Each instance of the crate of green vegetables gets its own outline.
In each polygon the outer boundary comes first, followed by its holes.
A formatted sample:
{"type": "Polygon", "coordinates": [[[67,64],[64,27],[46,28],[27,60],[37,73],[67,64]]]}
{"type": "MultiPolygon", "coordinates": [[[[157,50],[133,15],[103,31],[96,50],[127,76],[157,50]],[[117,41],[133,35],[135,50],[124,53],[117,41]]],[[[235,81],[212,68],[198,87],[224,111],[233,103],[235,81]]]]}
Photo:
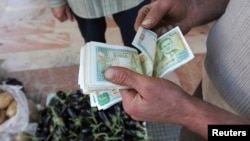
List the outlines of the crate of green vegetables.
{"type": "Polygon", "coordinates": [[[91,107],[89,97],[88,95],[84,95],[81,91],[77,90],[78,91],[67,94],[65,92],[61,91],[56,92],[56,93],[45,108],[40,112],[37,131],[34,140],[39,141],[149,141],[146,128],[146,123],[142,121],[135,121],[127,114],[124,111],[121,103],[118,103],[109,108],[105,110],[99,110],[95,107],[91,107]]]}

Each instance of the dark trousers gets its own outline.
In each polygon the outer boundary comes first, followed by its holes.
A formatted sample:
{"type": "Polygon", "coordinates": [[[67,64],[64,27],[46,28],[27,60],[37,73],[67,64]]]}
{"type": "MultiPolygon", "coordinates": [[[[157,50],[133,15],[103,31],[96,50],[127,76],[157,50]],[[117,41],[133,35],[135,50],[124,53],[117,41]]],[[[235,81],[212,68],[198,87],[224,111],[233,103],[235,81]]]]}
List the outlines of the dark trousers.
{"type": "MultiPolygon", "coordinates": [[[[136,31],[134,29],[134,25],[136,17],[137,17],[138,11],[141,7],[150,2],[150,0],[144,0],[144,2],[143,2],[137,6],[128,10],[117,13],[112,15],[116,23],[119,27],[122,39],[125,46],[133,47],[132,44],[131,44],[136,33],[136,31]]],[[[102,42],[106,42],[105,35],[106,28],[106,24],[105,17],[98,18],[94,19],[88,19],[82,18],[76,15],[75,14],[75,18],[77,22],[81,33],[85,41],[85,42],[94,41],[102,42]]]]}

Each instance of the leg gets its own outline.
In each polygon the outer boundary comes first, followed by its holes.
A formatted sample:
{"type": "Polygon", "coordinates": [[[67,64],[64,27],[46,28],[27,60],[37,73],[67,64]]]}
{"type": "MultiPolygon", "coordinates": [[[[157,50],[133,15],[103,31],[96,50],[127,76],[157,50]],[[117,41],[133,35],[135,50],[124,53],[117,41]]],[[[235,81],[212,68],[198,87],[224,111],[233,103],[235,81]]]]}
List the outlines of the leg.
{"type": "Polygon", "coordinates": [[[79,29],[85,41],[85,42],[94,41],[102,42],[106,42],[105,38],[106,24],[105,17],[98,18],[94,19],[88,19],[82,18],[74,14],[76,20],[78,24],[79,29]]]}
{"type": "Polygon", "coordinates": [[[141,4],[131,9],[117,13],[113,15],[114,19],[118,26],[119,26],[122,38],[123,41],[125,46],[133,47],[132,44],[132,42],[136,33],[136,31],[134,29],[134,25],[137,14],[139,9],[146,4],[150,2],[150,0],[144,0],[141,4]]]}

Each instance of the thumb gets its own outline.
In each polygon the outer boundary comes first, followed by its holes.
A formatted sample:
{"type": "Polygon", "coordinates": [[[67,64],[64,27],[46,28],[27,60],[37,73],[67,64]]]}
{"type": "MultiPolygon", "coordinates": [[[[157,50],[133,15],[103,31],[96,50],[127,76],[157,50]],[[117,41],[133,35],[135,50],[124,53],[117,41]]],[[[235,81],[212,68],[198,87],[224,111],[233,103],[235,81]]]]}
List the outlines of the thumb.
{"type": "Polygon", "coordinates": [[[141,75],[126,68],[118,67],[111,67],[107,68],[104,74],[105,78],[109,81],[115,84],[120,85],[128,86],[136,89],[136,88],[138,85],[140,81],[141,77],[141,75]]]}
{"type": "Polygon", "coordinates": [[[66,7],[66,12],[65,10],[68,20],[73,21],[74,20],[73,15],[69,7],[66,7]]]}
{"type": "Polygon", "coordinates": [[[138,13],[137,20],[136,18],[135,27],[136,29],[140,26],[147,29],[151,29],[157,26],[157,25],[161,20],[163,17],[165,13],[165,10],[162,10],[162,5],[161,7],[159,2],[158,4],[158,0],[147,5],[140,9],[140,11],[138,13]]]}

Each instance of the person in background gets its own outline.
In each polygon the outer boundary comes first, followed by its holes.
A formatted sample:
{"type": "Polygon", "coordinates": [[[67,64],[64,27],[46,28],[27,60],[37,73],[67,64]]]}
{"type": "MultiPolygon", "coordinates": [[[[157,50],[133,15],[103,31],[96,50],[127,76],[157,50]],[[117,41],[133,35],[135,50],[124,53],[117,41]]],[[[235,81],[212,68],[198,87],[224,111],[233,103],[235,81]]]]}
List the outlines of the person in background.
{"type": "Polygon", "coordinates": [[[51,8],[52,13],[61,23],[68,20],[73,21],[74,19],[77,21],[79,29],[83,38],[84,38],[85,42],[94,41],[102,42],[106,42],[105,35],[106,27],[107,29],[106,18],[108,16],[113,16],[114,20],[119,27],[121,34],[122,40],[125,46],[132,47],[132,42],[136,32],[134,29],[134,25],[137,14],[139,9],[146,4],[150,3],[150,0],[47,0],[51,8]]]}
{"type": "Polygon", "coordinates": [[[137,30],[139,26],[153,30],[159,35],[163,34],[171,28],[178,25],[181,29],[183,33],[186,33],[194,27],[216,20],[210,31],[207,41],[207,50],[204,62],[202,85],[195,93],[200,94],[203,99],[198,98],[193,95],[189,94],[176,84],[165,79],[146,76],[121,67],[108,67],[105,72],[105,78],[109,81],[116,84],[128,86],[132,89],[124,89],[120,90],[122,97],[123,106],[126,112],[135,120],[150,121],[179,124],[184,127],[179,140],[197,141],[206,140],[208,136],[208,125],[213,124],[244,124],[250,124],[250,61],[249,57],[250,51],[250,13],[250,1],[226,0],[158,0],[145,6],[140,10],[136,20],[135,27],[137,30]]]}

